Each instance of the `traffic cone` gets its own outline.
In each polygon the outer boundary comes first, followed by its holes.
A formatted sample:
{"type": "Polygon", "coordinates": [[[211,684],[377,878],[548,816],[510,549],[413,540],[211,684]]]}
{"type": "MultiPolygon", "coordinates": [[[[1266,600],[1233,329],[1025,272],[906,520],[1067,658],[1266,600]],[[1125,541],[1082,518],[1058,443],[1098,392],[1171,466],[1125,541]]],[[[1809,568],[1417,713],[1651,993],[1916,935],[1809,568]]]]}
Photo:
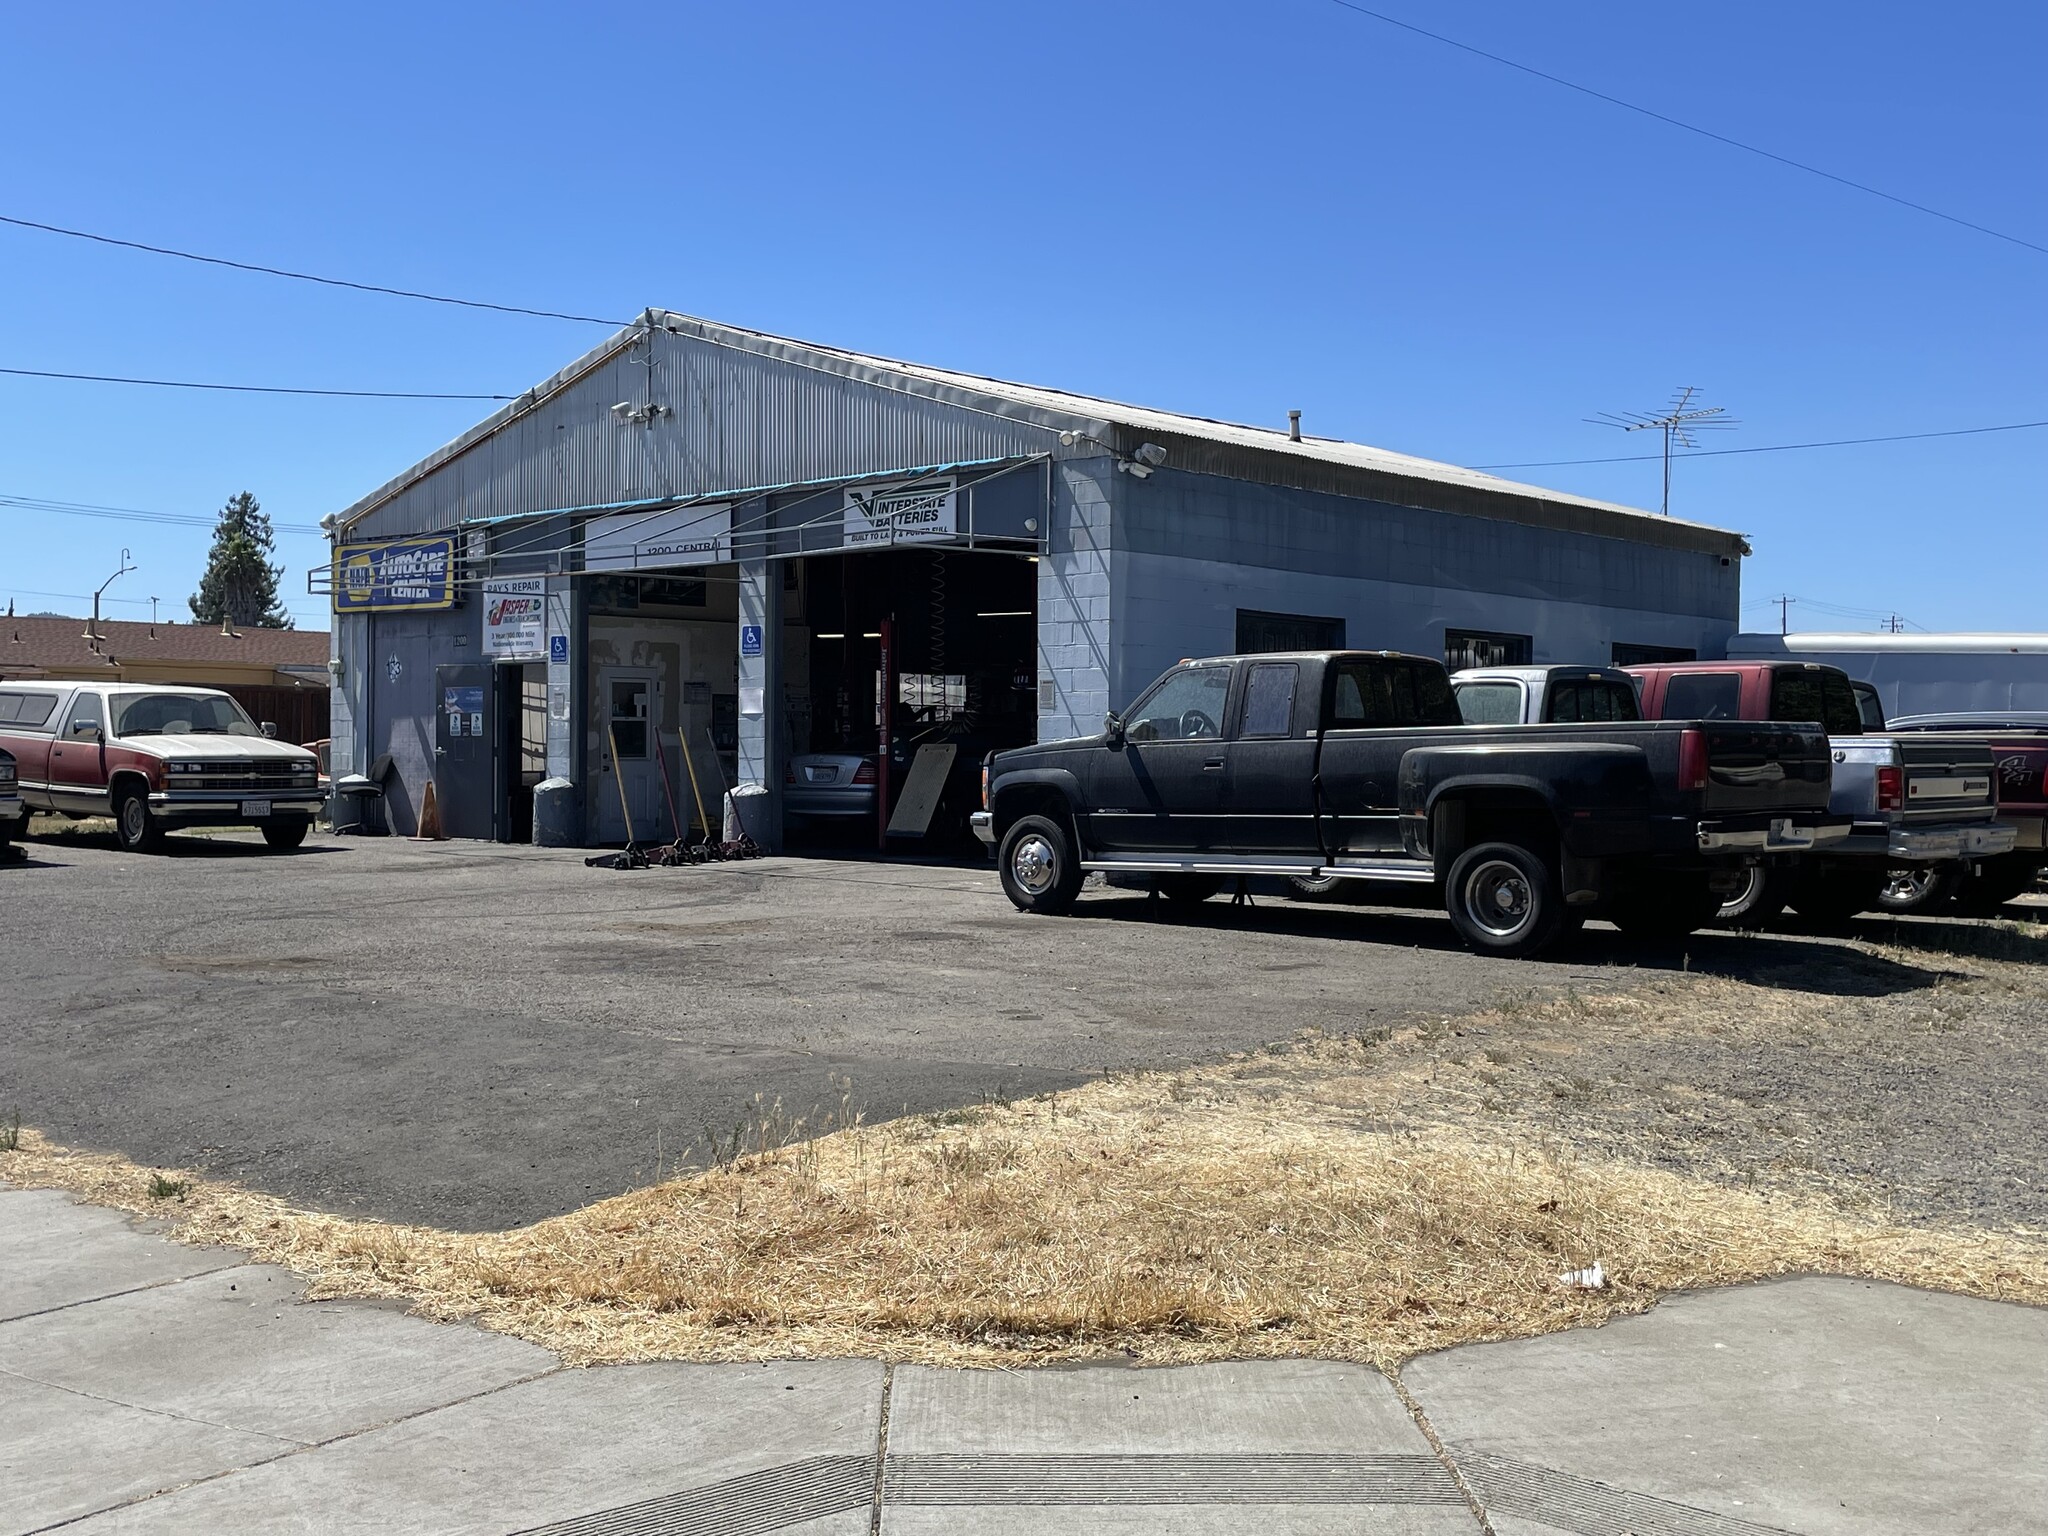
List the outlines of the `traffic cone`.
{"type": "Polygon", "coordinates": [[[446,835],[442,828],[435,787],[430,779],[425,786],[417,830],[413,840],[446,840],[446,835]]]}

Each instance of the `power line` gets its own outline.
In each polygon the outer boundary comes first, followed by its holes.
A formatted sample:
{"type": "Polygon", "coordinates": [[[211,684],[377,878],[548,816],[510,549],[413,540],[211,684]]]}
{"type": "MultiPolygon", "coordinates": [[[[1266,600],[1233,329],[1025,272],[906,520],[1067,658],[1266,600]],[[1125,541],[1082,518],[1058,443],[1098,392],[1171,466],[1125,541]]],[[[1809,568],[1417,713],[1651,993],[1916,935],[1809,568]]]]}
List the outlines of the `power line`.
{"type": "Polygon", "coordinates": [[[2048,247],[1881,189],[1669,115],[1371,9],[1350,0],[1330,0],[1339,7],[1679,129],[1955,225],[2048,256],[2048,247]]]}
{"type": "MultiPolygon", "coordinates": [[[[213,527],[219,522],[217,515],[184,514],[91,504],[66,502],[36,497],[0,493],[0,508],[111,520],[128,521],[172,526],[213,527]]],[[[272,522],[273,530],[283,533],[318,535],[323,531],[317,525],[281,522],[272,522]]]]}
{"type": "Polygon", "coordinates": [[[233,269],[346,289],[504,313],[618,327],[631,322],[447,296],[324,276],[201,254],[0,214],[0,223],[96,243],[233,269]]]}
{"type": "Polygon", "coordinates": [[[231,384],[96,375],[5,367],[0,367],[0,374],[38,378],[198,390],[329,397],[428,400],[509,401],[520,397],[500,394],[444,393],[353,390],[231,384]]]}
{"type": "MultiPolygon", "coordinates": [[[[1674,458],[1755,454],[1886,443],[2014,431],[2048,427],[2048,419],[2015,423],[1868,437],[1673,453],[1674,458]]],[[[1528,461],[1471,465],[1466,467],[1478,470],[1494,470],[1654,461],[1662,457],[1658,454],[1636,455],[1551,461],[1528,461]]]]}

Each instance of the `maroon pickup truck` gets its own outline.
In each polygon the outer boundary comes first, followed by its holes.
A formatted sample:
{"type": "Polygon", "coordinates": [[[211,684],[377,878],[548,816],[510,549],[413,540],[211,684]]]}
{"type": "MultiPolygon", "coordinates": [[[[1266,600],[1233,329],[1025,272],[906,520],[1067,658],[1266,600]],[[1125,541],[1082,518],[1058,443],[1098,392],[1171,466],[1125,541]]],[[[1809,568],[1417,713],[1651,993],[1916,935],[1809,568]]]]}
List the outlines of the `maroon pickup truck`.
{"type": "Polygon", "coordinates": [[[324,798],[314,752],[272,739],[230,695],[216,690],[155,685],[64,682],[0,683],[0,754],[14,757],[24,808],[72,817],[111,816],[119,845],[130,851],[153,851],[166,831],[182,827],[255,825],[272,848],[287,849],[301,844],[324,798]]]}

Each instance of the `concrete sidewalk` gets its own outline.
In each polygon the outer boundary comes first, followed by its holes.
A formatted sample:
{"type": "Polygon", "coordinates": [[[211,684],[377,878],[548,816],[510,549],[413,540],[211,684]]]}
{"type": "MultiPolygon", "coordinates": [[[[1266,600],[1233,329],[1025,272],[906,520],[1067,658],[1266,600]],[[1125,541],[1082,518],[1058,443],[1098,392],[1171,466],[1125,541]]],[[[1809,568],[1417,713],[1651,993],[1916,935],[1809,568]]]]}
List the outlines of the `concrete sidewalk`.
{"type": "Polygon", "coordinates": [[[297,1281],[231,1252],[184,1247],[55,1192],[0,1189],[0,1531],[607,1533],[1089,1532],[1470,1533],[1489,1527],[1501,1536],[1752,1536],[1756,1533],[2036,1532],[2048,1527],[2048,1312],[1845,1280],[1808,1279],[1684,1297],[1605,1328],[1452,1351],[1412,1363],[1397,1386],[1364,1366],[1296,1360],[1149,1370],[1114,1364],[1014,1372],[959,1372],[848,1361],[566,1369],[536,1346],[359,1302],[302,1303],[297,1281]]]}

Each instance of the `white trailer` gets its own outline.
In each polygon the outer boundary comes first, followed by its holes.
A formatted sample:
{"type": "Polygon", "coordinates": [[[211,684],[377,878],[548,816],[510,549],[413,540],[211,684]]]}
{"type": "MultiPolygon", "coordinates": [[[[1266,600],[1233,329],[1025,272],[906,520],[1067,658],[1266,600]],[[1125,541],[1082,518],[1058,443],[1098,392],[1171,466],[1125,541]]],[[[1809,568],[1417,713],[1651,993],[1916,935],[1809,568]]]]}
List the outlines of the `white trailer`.
{"type": "Polygon", "coordinates": [[[2017,711],[2048,712],[2048,633],[1903,633],[1805,632],[1788,634],[1737,634],[1728,643],[1728,660],[1794,659],[1828,664],[1876,687],[1888,718],[1939,712],[2007,713],[2017,711]]]}

